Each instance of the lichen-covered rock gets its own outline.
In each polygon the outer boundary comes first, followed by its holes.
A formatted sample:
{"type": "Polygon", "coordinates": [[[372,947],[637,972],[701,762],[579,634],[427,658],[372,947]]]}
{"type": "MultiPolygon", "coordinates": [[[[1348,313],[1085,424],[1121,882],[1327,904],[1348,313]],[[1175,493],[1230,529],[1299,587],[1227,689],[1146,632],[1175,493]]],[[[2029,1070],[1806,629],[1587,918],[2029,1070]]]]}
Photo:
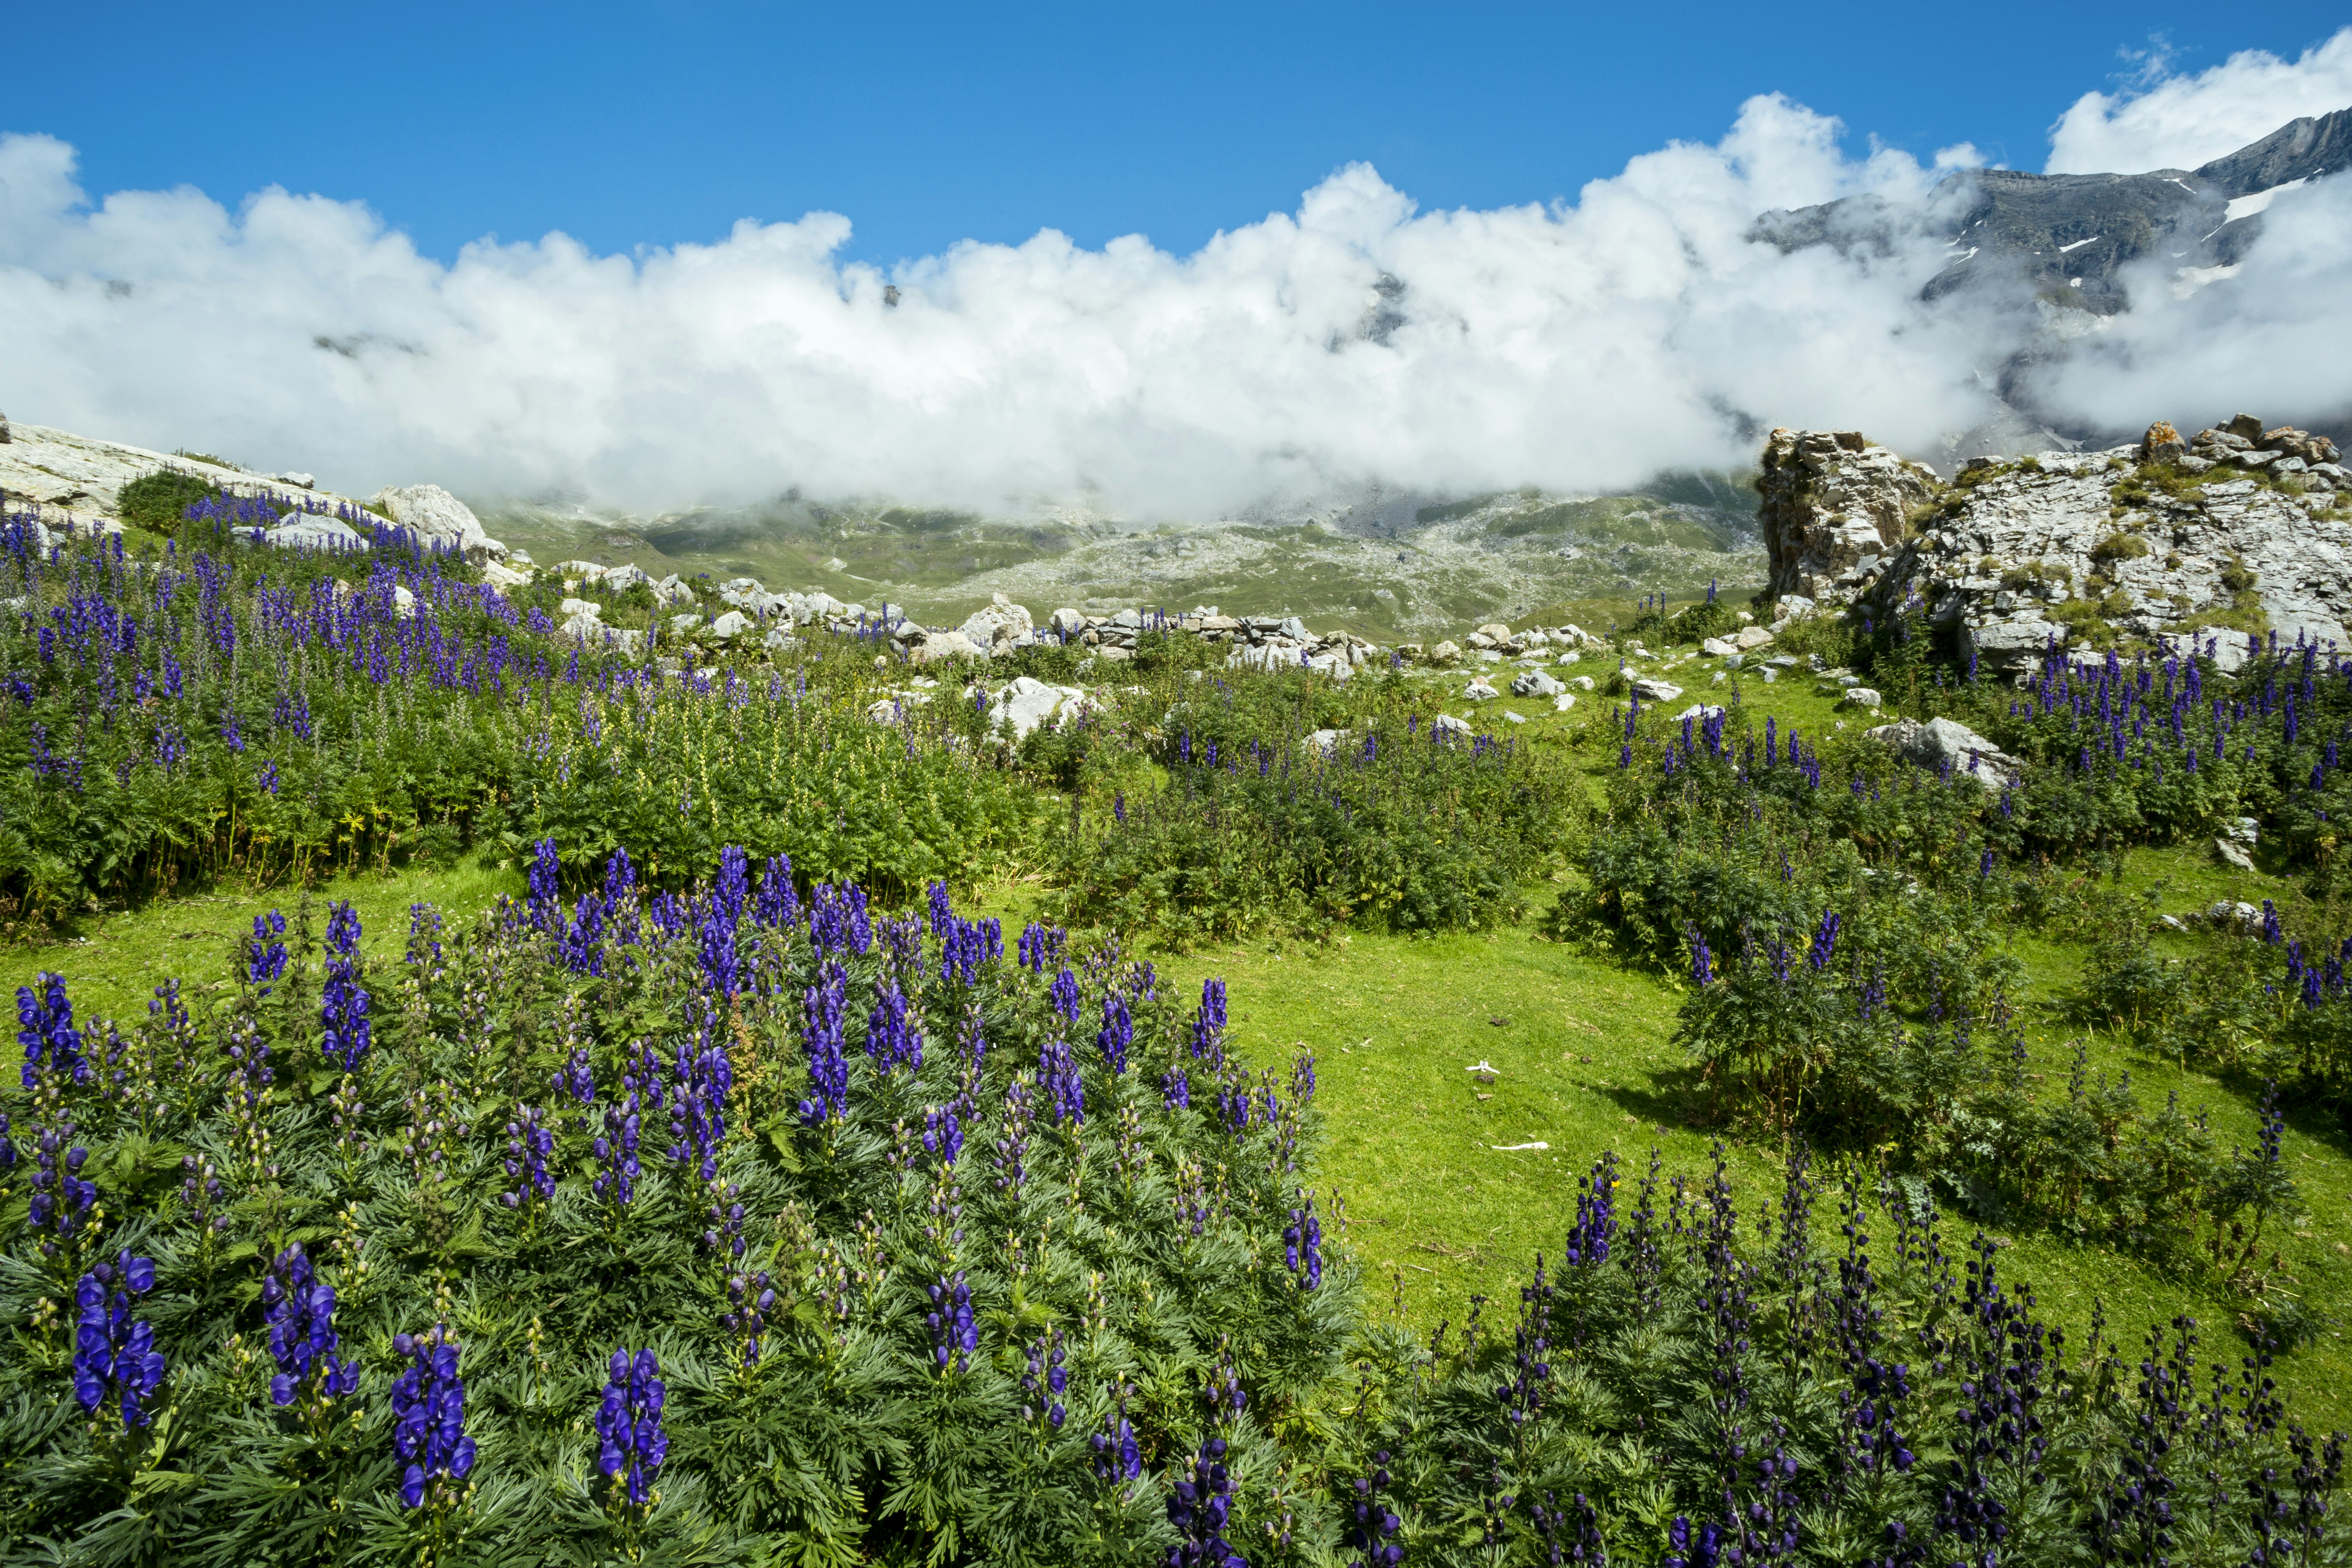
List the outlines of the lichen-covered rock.
{"type": "Polygon", "coordinates": [[[1934,497],[1934,472],[1853,433],[1775,429],[1766,442],[1761,459],[1759,514],[1767,551],[1769,596],[1800,595],[1818,605],[1846,605],[1860,595],[1874,569],[1911,536],[1910,515],[1934,497]]]}
{"type": "Polygon", "coordinates": [[[2026,669],[2086,626],[2147,638],[2193,639],[2229,665],[2243,655],[2245,630],[2219,631],[2216,623],[2352,646],[2352,523],[2333,509],[2339,499],[2317,468],[2338,455],[2327,438],[2284,427],[2268,431],[2244,416],[2185,442],[2161,420],[2137,444],[2095,453],[2050,452],[2012,463],[1974,458],[1948,489],[1883,450],[1833,433],[1776,431],[1766,446],[1760,509],[1783,609],[1794,595],[1886,616],[1915,602],[1981,671],[1995,675],[2026,669]],[[1864,534],[1925,512],[1924,530],[1874,561],[1863,554],[1864,534]],[[2266,478],[2240,471],[2252,460],[2266,478]]]}

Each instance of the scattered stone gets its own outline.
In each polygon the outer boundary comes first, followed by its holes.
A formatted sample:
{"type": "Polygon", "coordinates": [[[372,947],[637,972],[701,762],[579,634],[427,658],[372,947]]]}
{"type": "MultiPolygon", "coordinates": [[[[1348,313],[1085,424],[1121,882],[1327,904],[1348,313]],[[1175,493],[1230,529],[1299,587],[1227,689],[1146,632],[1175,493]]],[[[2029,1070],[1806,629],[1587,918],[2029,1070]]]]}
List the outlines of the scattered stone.
{"type": "Polygon", "coordinates": [[[2221,860],[2235,869],[2250,872],[2255,870],[2254,863],[2245,848],[2227,837],[2216,837],[2213,840],[2214,848],[2221,860]]]}
{"type": "Polygon", "coordinates": [[[1449,664],[1460,659],[1462,648],[1450,639],[1440,642],[1429,650],[1429,657],[1433,663],[1449,664]]]}
{"type": "Polygon", "coordinates": [[[2259,934],[2264,927],[2263,910],[2249,902],[2221,900],[2216,901],[2204,911],[2203,918],[2209,924],[2221,928],[2234,930],[2243,934],[2259,934]]]}
{"type": "Polygon", "coordinates": [[[1683,695],[1683,689],[1667,681],[1645,676],[1631,682],[1633,692],[1644,700],[1654,702],[1669,702],[1683,695]]]}
{"type": "Polygon", "coordinates": [[[1675,716],[1675,721],[1685,721],[1703,722],[1708,719],[1722,715],[1726,710],[1721,705],[1696,704],[1675,716]]]}
{"type": "Polygon", "coordinates": [[[1556,696],[1565,689],[1564,684],[1553,677],[1538,669],[1528,669],[1512,680],[1510,689],[1513,695],[1521,697],[1542,698],[1556,696]]]}
{"type": "Polygon", "coordinates": [[[730,640],[751,628],[752,622],[741,610],[729,610],[712,620],[709,628],[709,636],[723,640],[730,640]]]}
{"type": "Polygon", "coordinates": [[[1467,736],[1473,732],[1473,727],[1466,721],[1451,715],[1440,714],[1432,721],[1432,731],[1439,733],[1467,736]]]}
{"type": "Polygon", "coordinates": [[[1776,635],[1769,629],[1751,625],[1743,627],[1730,639],[1740,652],[1746,652],[1773,643],[1776,635]]]}
{"type": "Polygon", "coordinates": [[[1523,716],[1515,711],[1508,710],[1504,710],[1502,715],[1505,720],[1515,724],[1524,724],[1527,721],[1523,716]]]}
{"type": "Polygon", "coordinates": [[[1862,709],[1875,709],[1881,706],[1882,700],[1881,694],[1874,689],[1856,685],[1845,689],[1843,695],[1843,705],[1862,709]]]}
{"type": "Polygon", "coordinates": [[[1464,690],[1464,698],[1468,700],[1483,700],[1492,699],[1499,695],[1496,689],[1481,677],[1473,679],[1464,690]]]}
{"type": "Polygon", "coordinates": [[[1733,643],[1716,637],[1709,637],[1702,640],[1699,646],[1701,654],[1710,657],[1724,658],[1737,657],[1739,650],[1733,643]]]}
{"type": "Polygon", "coordinates": [[[1553,706],[1556,712],[1567,712],[1575,705],[1576,698],[1574,694],[1563,691],[1553,698],[1553,706]]]}

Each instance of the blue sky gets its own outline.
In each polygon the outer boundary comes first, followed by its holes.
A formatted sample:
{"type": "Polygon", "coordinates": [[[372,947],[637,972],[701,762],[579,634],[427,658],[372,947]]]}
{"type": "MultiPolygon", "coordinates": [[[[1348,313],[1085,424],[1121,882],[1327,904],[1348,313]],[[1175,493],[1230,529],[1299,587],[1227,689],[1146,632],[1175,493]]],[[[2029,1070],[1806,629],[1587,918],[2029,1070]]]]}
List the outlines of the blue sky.
{"type": "Polygon", "coordinates": [[[788,220],[817,208],[846,214],[856,229],[842,258],[889,264],[969,238],[1011,241],[1055,226],[1087,247],[1138,231],[1174,253],[1280,210],[1342,163],[1365,159],[1425,210],[1560,198],[1672,140],[1717,141],[1749,94],[1777,90],[1843,121],[1856,153],[1872,133],[1920,155],[1967,140],[1995,162],[2040,168],[2050,122],[2084,91],[2127,84],[2137,51],[2168,48],[2172,69],[2195,72],[2250,47],[2293,57],[2343,24],[2343,6],[2284,2],[2260,7],[2166,4],[1918,5],[1262,5],[793,6],[729,4],[523,7],[498,5],[113,6],[101,27],[79,6],[21,7],[9,23],[12,70],[0,130],[52,134],[79,150],[81,184],[93,193],[193,184],[228,203],[271,184],[367,203],[442,260],[473,237],[527,239],[561,228],[601,253],[722,237],[736,219],[788,220]]]}

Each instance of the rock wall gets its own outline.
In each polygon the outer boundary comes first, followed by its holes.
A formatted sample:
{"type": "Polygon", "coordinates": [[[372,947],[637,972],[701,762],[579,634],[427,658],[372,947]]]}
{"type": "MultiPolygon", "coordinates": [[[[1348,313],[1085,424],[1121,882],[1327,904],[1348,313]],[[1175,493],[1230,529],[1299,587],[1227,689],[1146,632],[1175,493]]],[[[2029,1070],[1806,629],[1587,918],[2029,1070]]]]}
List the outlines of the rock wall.
{"type": "Polygon", "coordinates": [[[2233,664],[2250,629],[2352,646],[2352,485],[2327,438],[2242,416],[2186,439],[2159,423],[2141,444],[2093,453],[2050,452],[2011,462],[1973,458],[1949,488],[1853,436],[1776,430],[1765,448],[1764,518],[1776,591],[1827,605],[1864,604],[1885,615],[1916,599],[1981,665],[1997,673],[2022,668],[2042,651],[2097,628],[2148,639],[2197,637],[2233,664]],[[1927,500],[1937,503],[1916,534],[1874,560],[1885,521],[1919,515],[1927,500]]]}

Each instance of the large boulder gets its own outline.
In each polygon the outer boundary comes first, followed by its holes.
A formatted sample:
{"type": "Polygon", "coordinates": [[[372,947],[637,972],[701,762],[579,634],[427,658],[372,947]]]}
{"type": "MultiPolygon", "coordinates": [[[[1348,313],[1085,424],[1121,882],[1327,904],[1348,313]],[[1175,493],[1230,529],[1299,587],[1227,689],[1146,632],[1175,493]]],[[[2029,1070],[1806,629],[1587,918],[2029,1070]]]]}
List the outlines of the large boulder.
{"type": "Polygon", "coordinates": [[[1939,718],[1926,721],[1905,719],[1864,731],[1869,738],[1887,746],[1916,765],[1934,768],[1948,763],[1956,775],[1967,774],[1991,788],[2006,788],[2019,781],[2021,767],[2016,759],[2000,752],[1990,741],[1950,718],[1939,718]]]}
{"type": "Polygon", "coordinates": [[[960,629],[941,632],[932,632],[909,648],[910,657],[918,665],[931,665],[957,659],[980,659],[989,657],[989,649],[977,644],[960,629]]]}
{"type": "Polygon", "coordinates": [[[292,521],[255,533],[257,541],[273,547],[339,552],[367,551],[368,543],[353,528],[333,518],[298,513],[292,521]]]}
{"type": "Polygon", "coordinates": [[[1092,700],[1082,689],[1052,685],[1027,676],[1017,677],[996,693],[992,708],[992,723],[1009,732],[1016,742],[1044,724],[1058,718],[1074,718],[1094,707],[1092,700]]]}
{"type": "Polygon", "coordinates": [[[1819,604],[1848,604],[1860,594],[1873,569],[1911,536],[1910,514],[1934,497],[1934,472],[1853,433],[1775,429],[1765,443],[1759,482],[1759,516],[1767,548],[1769,595],[1799,595],[1819,604]]]}
{"type": "Polygon", "coordinates": [[[1528,668],[1513,679],[1510,689],[1516,697],[1550,697],[1559,695],[1566,689],[1564,685],[1555,678],[1540,670],[1528,668]]]}
{"type": "Polygon", "coordinates": [[[435,484],[383,489],[373,502],[395,523],[428,544],[445,546],[474,559],[505,556],[506,546],[487,535],[475,513],[455,496],[435,484]]]}
{"type": "Polygon", "coordinates": [[[993,595],[992,605],[973,613],[958,630],[974,645],[984,649],[992,649],[1001,645],[1010,645],[1023,638],[1034,638],[1034,626],[1027,607],[1012,603],[1004,594],[993,595]]]}

